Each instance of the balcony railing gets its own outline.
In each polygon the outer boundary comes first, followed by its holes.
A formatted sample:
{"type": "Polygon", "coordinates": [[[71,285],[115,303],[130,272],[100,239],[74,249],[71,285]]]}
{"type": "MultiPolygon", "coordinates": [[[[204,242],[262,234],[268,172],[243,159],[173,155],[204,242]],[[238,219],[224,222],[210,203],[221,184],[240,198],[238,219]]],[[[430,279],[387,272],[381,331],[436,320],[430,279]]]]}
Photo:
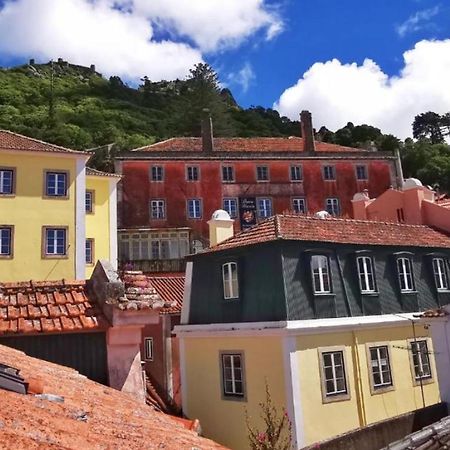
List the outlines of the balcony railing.
{"type": "Polygon", "coordinates": [[[120,269],[141,271],[145,273],[150,272],[185,272],[186,263],[185,259],[168,259],[166,260],[140,260],[123,262],[119,263],[120,269]]]}

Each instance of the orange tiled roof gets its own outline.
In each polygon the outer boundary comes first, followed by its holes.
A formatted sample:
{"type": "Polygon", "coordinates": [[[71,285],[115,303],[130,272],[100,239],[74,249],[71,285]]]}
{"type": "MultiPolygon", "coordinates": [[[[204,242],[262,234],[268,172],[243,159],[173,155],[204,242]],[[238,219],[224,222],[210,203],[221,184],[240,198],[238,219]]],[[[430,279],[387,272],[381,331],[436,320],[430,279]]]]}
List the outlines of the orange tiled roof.
{"type": "MultiPolygon", "coordinates": [[[[260,137],[256,138],[214,138],[214,151],[235,152],[296,152],[303,151],[303,139],[299,137],[260,137]]],[[[132,151],[147,152],[172,151],[202,152],[202,139],[194,137],[178,137],[169,139],[147,146],[135,149],[132,151]]],[[[318,141],[315,142],[317,152],[339,152],[343,153],[348,152],[368,152],[367,150],[342,146],[318,141]]]]}
{"type": "Polygon", "coordinates": [[[84,281],[67,281],[63,280],[56,282],[36,282],[0,283],[0,334],[18,334],[56,332],[71,332],[81,330],[89,330],[103,329],[109,325],[99,307],[92,297],[88,297],[84,281]]]}
{"type": "Polygon", "coordinates": [[[30,395],[24,395],[2,390],[1,395],[0,421],[1,425],[1,448],[28,449],[125,449],[136,450],[141,449],[190,450],[195,449],[216,450],[225,448],[212,441],[198,436],[168,415],[157,412],[149,406],[136,400],[128,394],[93,382],[72,369],[30,357],[19,351],[0,345],[0,362],[18,368],[25,379],[36,378],[43,382],[44,393],[52,394],[65,398],[62,403],[53,402],[30,395]]]}
{"type": "Polygon", "coordinates": [[[80,155],[89,155],[88,152],[74,150],[63,147],[32,138],[6,130],[0,130],[0,150],[10,150],[31,151],[57,153],[68,153],[80,155]]]}
{"type": "Polygon", "coordinates": [[[450,248],[450,235],[422,225],[410,225],[397,223],[333,218],[322,219],[303,215],[290,215],[286,214],[274,216],[245,231],[239,233],[214,247],[206,250],[205,252],[245,246],[279,239],[348,244],[424,247],[450,248]]]}
{"type": "Polygon", "coordinates": [[[112,178],[122,178],[121,175],[113,173],[105,172],[89,167],[86,167],[86,175],[91,176],[114,177],[112,178]]]}
{"type": "Polygon", "coordinates": [[[434,309],[431,309],[423,312],[422,314],[418,315],[418,317],[427,318],[433,318],[446,317],[449,315],[447,311],[443,308],[438,308],[434,309]]]}

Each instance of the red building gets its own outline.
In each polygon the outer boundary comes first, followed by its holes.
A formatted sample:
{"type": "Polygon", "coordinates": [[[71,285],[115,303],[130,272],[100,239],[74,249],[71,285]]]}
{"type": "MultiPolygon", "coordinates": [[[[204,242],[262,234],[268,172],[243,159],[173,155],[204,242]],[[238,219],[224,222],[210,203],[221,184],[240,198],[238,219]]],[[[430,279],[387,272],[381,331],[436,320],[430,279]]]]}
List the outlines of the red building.
{"type": "Polygon", "coordinates": [[[208,221],[215,210],[225,208],[235,220],[236,230],[255,224],[260,219],[286,211],[309,213],[325,210],[336,216],[352,216],[352,195],[367,189],[371,197],[378,196],[391,186],[396,187],[401,173],[397,157],[383,152],[364,150],[315,141],[310,113],[305,111],[301,113],[302,137],[276,138],[213,138],[211,119],[203,121],[202,137],[173,138],[134,150],[116,160],[116,171],[123,176],[119,191],[119,224],[120,260],[125,261],[147,261],[137,265],[145,271],[174,270],[181,268],[168,262],[179,260],[189,252],[208,244],[208,221]]]}

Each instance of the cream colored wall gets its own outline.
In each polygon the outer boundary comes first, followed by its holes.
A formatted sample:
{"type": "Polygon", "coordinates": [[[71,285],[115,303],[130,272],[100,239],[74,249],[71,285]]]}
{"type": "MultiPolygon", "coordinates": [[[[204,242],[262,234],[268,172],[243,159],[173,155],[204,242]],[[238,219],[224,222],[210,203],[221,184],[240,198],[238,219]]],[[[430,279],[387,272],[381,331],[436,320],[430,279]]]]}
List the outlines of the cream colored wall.
{"type": "Polygon", "coordinates": [[[92,273],[96,261],[102,259],[110,260],[110,221],[109,223],[110,205],[109,192],[110,178],[103,176],[94,176],[88,175],[86,178],[86,190],[94,190],[94,209],[93,214],[86,214],[86,238],[94,238],[94,264],[86,266],[86,278],[89,278],[92,273]]]}
{"type": "MultiPolygon", "coordinates": [[[[305,442],[310,444],[361,426],[423,407],[420,386],[414,386],[410,364],[408,345],[407,339],[412,338],[413,334],[411,326],[406,327],[358,330],[354,334],[350,332],[302,336],[297,338],[301,396],[304,424],[305,442]],[[323,404],[322,399],[319,371],[318,347],[345,346],[346,366],[351,398],[346,400],[323,404]],[[369,382],[369,375],[366,352],[366,343],[390,342],[391,369],[393,374],[394,390],[388,392],[372,394],[369,382]]],[[[431,354],[432,371],[434,383],[423,385],[426,405],[434,404],[440,401],[434,358],[431,354]]],[[[428,336],[428,331],[416,325],[416,332],[418,337],[428,336]]],[[[429,340],[429,349],[433,351],[429,340]]]]}
{"type": "Polygon", "coordinates": [[[76,159],[46,154],[36,155],[28,152],[14,153],[0,152],[0,166],[12,167],[16,168],[16,194],[12,197],[0,196],[0,224],[14,226],[14,257],[10,259],[0,259],[0,281],[41,280],[52,280],[64,278],[75,279],[75,191],[76,159]],[[68,257],[64,259],[42,259],[41,255],[42,247],[42,229],[43,225],[68,226],[68,257]],[[64,170],[69,172],[69,199],[43,199],[44,187],[44,170],[64,170]]]}
{"type": "Polygon", "coordinates": [[[219,442],[234,450],[248,449],[247,432],[245,418],[245,409],[249,413],[252,425],[260,423],[260,410],[258,403],[265,400],[265,380],[267,380],[273,401],[281,412],[286,407],[282,339],[277,337],[239,338],[210,337],[206,338],[184,338],[185,370],[185,387],[186,391],[183,395],[187,400],[185,407],[185,413],[191,418],[199,418],[204,435],[219,442]],[[223,400],[222,395],[220,362],[219,357],[220,351],[244,351],[247,401],[231,400],[223,400]]]}

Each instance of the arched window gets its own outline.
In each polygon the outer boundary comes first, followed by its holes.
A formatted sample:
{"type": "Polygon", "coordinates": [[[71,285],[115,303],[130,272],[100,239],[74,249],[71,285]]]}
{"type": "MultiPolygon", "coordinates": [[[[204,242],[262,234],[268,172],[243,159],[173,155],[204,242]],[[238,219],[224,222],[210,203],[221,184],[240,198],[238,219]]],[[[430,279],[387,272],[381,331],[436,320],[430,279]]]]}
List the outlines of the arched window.
{"type": "Polygon", "coordinates": [[[369,256],[357,256],[357,261],[358,275],[361,293],[368,293],[375,292],[375,278],[374,274],[372,258],[369,256]]]}
{"type": "Polygon", "coordinates": [[[331,286],[329,274],[329,267],[328,258],[323,255],[311,255],[311,269],[313,281],[313,287],[315,293],[331,293],[331,286]]]}
{"type": "Polygon", "coordinates": [[[224,263],[222,267],[223,283],[224,299],[230,299],[239,298],[238,274],[237,263],[235,262],[224,263]]]}

